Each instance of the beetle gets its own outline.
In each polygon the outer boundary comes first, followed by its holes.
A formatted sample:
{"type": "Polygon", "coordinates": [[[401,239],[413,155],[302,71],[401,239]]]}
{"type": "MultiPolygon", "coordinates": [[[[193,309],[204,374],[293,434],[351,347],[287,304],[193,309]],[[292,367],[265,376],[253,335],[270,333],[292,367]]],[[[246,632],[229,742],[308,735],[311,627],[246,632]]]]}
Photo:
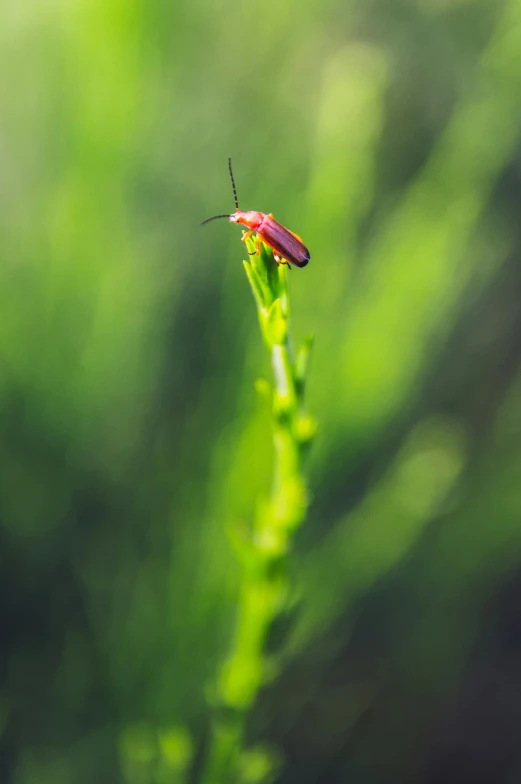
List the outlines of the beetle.
{"type": "Polygon", "coordinates": [[[239,209],[237,194],[231,163],[231,158],[228,158],[228,165],[234,196],[236,210],[234,213],[217,215],[205,220],[202,225],[219,218],[228,218],[230,222],[244,225],[247,229],[242,238],[243,242],[255,232],[257,233],[257,246],[256,251],[249,255],[259,254],[261,241],[272,248],[275,260],[280,264],[292,264],[298,267],[305,267],[310,259],[310,253],[299,236],[283,226],[274,219],[273,215],[255,211],[243,211],[239,209]]]}

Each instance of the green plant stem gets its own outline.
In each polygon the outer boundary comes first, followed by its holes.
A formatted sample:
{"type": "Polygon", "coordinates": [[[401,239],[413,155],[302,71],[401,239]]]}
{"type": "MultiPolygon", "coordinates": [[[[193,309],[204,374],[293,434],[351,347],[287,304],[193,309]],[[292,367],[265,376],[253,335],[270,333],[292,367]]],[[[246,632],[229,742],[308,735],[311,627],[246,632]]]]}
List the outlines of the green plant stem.
{"type": "MultiPolygon", "coordinates": [[[[243,755],[245,721],[263,684],[269,675],[269,659],[266,653],[266,642],[274,620],[284,609],[288,595],[287,559],[291,548],[293,533],[302,522],[307,512],[308,496],[302,472],[303,456],[315,433],[315,422],[305,413],[303,397],[311,340],[305,341],[295,360],[291,351],[289,335],[289,298],[286,267],[276,263],[270,249],[263,245],[260,254],[251,256],[244,265],[256,301],[262,333],[271,357],[275,385],[269,391],[273,414],[274,471],[270,497],[259,502],[248,541],[231,534],[241,565],[241,578],[236,625],[230,652],[218,676],[216,688],[216,708],[203,784],[230,784],[241,781],[241,759],[243,755]]],[[[249,251],[255,251],[255,242],[250,242],[249,251]]]]}

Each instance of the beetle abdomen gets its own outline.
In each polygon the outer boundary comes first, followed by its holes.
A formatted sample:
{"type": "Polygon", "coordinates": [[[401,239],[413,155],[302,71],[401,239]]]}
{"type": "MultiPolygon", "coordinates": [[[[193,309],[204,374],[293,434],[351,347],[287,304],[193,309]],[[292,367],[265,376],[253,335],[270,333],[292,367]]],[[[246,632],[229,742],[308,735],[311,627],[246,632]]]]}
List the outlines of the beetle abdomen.
{"type": "Polygon", "coordinates": [[[271,246],[280,257],[293,264],[299,267],[303,267],[307,265],[310,259],[310,254],[308,250],[299,238],[279,223],[270,215],[265,215],[264,219],[261,224],[257,229],[257,232],[267,244],[271,246]]]}

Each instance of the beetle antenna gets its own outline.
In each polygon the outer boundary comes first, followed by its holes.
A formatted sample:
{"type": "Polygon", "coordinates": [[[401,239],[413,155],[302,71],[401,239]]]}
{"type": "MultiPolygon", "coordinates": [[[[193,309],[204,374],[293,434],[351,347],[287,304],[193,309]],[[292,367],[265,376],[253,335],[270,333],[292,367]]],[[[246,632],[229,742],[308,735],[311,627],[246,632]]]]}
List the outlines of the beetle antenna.
{"type": "Polygon", "coordinates": [[[229,157],[228,160],[229,171],[234,195],[236,210],[239,211],[238,199],[237,194],[236,187],[232,170],[231,157],[229,157]]]}
{"type": "Polygon", "coordinates": [[[219,218],[228,218],[231,216],[228,214],[221,214],[223,215],[218,215],[211,217],[207,219],[201,223],[201,226],[204,225],[209,222],[219,218]]]}

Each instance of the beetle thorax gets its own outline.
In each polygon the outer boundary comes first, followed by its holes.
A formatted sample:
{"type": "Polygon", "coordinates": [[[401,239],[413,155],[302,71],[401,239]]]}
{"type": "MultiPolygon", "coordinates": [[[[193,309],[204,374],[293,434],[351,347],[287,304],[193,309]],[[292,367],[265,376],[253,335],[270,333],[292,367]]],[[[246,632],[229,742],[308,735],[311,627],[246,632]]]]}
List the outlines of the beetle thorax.
{"type": "Polygon", "coordinates": [[[239,223],[253,230],[257,230],[264,220],[264,214],[256,211],[243,211],[237,210],[235,213],[231,214],[229,218],[230,222],[234,222],[239,223]]]}

